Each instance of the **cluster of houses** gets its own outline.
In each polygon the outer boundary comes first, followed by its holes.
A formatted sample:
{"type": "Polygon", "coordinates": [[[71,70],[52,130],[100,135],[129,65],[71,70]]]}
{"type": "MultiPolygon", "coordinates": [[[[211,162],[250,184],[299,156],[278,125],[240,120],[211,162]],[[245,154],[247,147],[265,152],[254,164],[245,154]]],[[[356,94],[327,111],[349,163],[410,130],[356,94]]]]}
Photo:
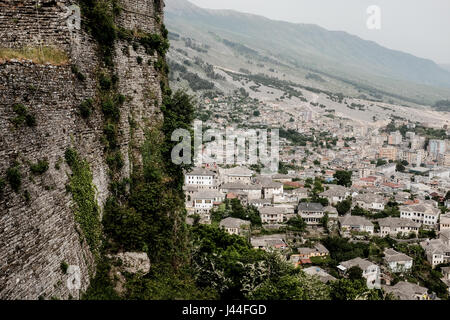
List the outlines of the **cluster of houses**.
{"type": "MultiPolygon", "coordinates": [[[[427,289],[417,284],[403,281],[391,285],[392,274],[401,274],[410,272],[413,267],[413,258],[403,253],[388,248],[384,250],[383,264],[378,264],[373,262],[359,257],[339,263],[336,270],[342,277],[347,277],[351,268],[356,267],[360,268],[362,272],[362,276],[365,280],[368,288],[373,289],[378,289],[383,288],[386,293],[390,293],[396,298],[402,300],[433,300],[438,299],[435,294],[429,294],[427,289]]],[[[297,267],[302,265],[302,271],[307,274],[316,276],[324,283],[328,283],[337,279],[321,267],[314,266],[315,259],[323,259],[330,255],[326,247],[319,243],[312,245],[313,246],[296,248],[297,253],[289,254],[289,262],[297,267]]],[[[286,252],[288,251],[288,246],[285,241],[283,233],[255,238],[252,238],[251,243],[254,248],[266,250],[280,250],[286,252]]],[[[450,284],[450,267],[445,267],[441,269],[445,277],[441,280],[448,285],[450,284]]]]}
{"type": "Polygon", "coordinates": [[[259,209],[263,223],[283,223],[287,214],[293,214],[296,206],[300,198],[298,192],[294,190],[284,190],[283,186],[283,182],[292,182],[293,178],[289,176],[283,175],[267,176],[255,175],[253,171],[243,166],[239,166],[225,169],[217,167],[208,169],[206,168],[196,168],[190,172],[186,173],[184,190],[186,198],[186,206],[189,215],[199,215],[203,223],[209,223],[211,210],[217,207],[227,199],[239,199],[243,205],[251,205],[259,209]]]}
{"type": "MultiPolygon", "coordinates": [[[[437,239],[421,239],[420,244],[426,253],[427,260],[433,268],[440,264],[450,262],[450,215],[443,215],[434,201],[422,199],[410,200],[409,193],[399,192],[390,197],[369,187],[362,188],[346,187],[330,184],[318,196],[328,200],[327,206],[317,202],[308,202],[311,195],[296,173],[268,175],[260,175],[243,166],[229,168],[211,167],[198,167],[186,173],[185,180],[186,207],[189,216],[198,215],[201,223],[211,224],[211,210],[218,207],[227,199],[238,199],[245,206],[253,206],[258,210],[264,228],[276,230],[293,217],[300,216],[309,229],[318,230],[324,227],[324,221],[328,221],[328,227],[337,225],[339,234],[343,237],[358,239],[358,236],[369,237],[417,238],[421,229],[437,231],[437,239]],[[399,203],[400,216],[377,219],[370,219],[366,216],[352,215],[351,211],[356,207],[375,213],[382,211],[393,200],[399,203]],[[339,216],[336,205],[347,199],[352,199],[352,205],[346,214],[339,216]]],[[[413,266],[413,258],[392,249],[386,249],[384,253],[384,264],[380,266],[366,259],[358,258],[341,262],[336,270],[345,276],[347,271],[354,266],[361,268],[369,288],[382,288],[401,299],[435,299],[427,294],[427,290],[415,284],[400,282],[393,286],[389,286],[390,280],[389,273],[409,272],[413,266]]],[[[229,233],[247,237],[254,248],[287,252],[291,249],[286,240],[286,234],[275,234],[260,236],[252,236],[250,221],[229,217],[220,221],[219,226],[229,233]]],[[[311,247],[296,248],[297,252],[286,256],[293,265],[302,267],[306,273],[317,276],[324,282],[336,279],[318,266],[311,266],[312,260],[329,256],[328,250],[319,242],[311,247]]],[[[445,277],[441,280],[450,286],[449,270],[443,268],[445,277]]]]}
{"type": "MultiPolygon", "coordinates": [[[[367,211],[375,213],[383,210],[392,197],[385,196],[381,193],[374,193],[369,189],[348,188],[338,185],[327,185],[325,190],[317,196],[327,199],[329,205],[325,206],[319,203],[305,201],[309,195],[309,191],[299,181],[298,176],[294,173],[289,174],[261,175],[256,174],[245,166],[238,166],[230,168],[221,168],[216,166],[208,168],[197,167],[190,172],[186,173],[184,190],[186,195],[186,206],[189,216],[198,215],[201,223],[211,224],[211,210],[218,207],[227,199],[239,199],[243,205],[252,206],[258,209],[263,224],[268,228],[274,228],[279,227],[296,215],[300,216],[308,227],[321,227],[326,215],[329,226],[339,226],[340,236],[349,237],[356,234],[375,235],[382,237],[405,237],[418,236],[420,228],[442,231],[450,229],[450,216],[440,215],[440,210],[434,201],[428,200],[411,200],[401,195],[393,200],[400,202],[400,217],[390,217],[374,220],[361,216],[350,215],[351,210],[345,215],[339,217],[335,206],[346,199],[352,198],[352,208],[358,207],[367,211]]],[[[225,228],[232,230],[236,224],[245,225],[240,221],[229,219],[223,223],[225,228]]]]}

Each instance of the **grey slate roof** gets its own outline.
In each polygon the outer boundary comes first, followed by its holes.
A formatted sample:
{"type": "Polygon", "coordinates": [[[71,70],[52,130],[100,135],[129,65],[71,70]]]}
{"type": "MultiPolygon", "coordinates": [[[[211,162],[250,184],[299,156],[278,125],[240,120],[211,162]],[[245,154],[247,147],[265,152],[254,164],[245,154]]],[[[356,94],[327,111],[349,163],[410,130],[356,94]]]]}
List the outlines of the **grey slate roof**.
{"type": "Polygon", "coordinates": [[[413,259],[405,254],[401,253],[389,248],[390,249],[385,249],[384,253],[385,255],[384,260],[389,263],[390,262],[395,262],[412,261],[413,259]]]}
{"type": "Polygon", "coordinates": [[[431,205],[425,204],[418,204],[414,205],[400,206],[399,209],[402,212],[415,212],[428,214],[436,216],[440,214],[440,210],[439,210],[435,208],[431,205]]]}
{"type": "Polygon", "coordinates": [[[224,174],[230,176],[245,176],[250,177],[253,175],[253,171],[245,167],[238,166],[233,168],[227,169],[224,170],[224,174]]]}
{"type": "Polygon", "coordinates": [[[230,217],[228,217],[220,221],[219,225],[220,227],[231,228],[239,228],[244,225],[250,225],[250,221],[248,221],[236,218],[230,217]]]}
{"type": "Polygon", "coordinates": [[[276,214],[285,213],[286,209],[282,207],[277,207],[267,206],[258,209],[260,214],[276,214]]]}
{"type": "Polygon", "coordinates": [[[416,295],[422,296],[428,292],[428,289],[412,283],[402,281],[393,286],[383,286],[383,288],[387,293],[391,293],[401,300],[416,300],[416,295]]]}
{"type": "Polygon", "coordinates": [[[221,189],[238,190],[260,190],[263,188],[259,185],[248,185],[240,183],[225,183],[220,187],[221,189]]]}
{"type": "Polygon", "coordinates": [[[360,216],[356,216],[346,215],[346,216],[338,218],[342,226],[350,225],[353,226],[374,226],[372,222],[365,218],[360,216]]]}
{"type": "Polygon", "coordinates": [[[337,210],[336,208],[331,206],[328,206],[324,208],[324,211],[327,212],[331,214],[338,214],[337,210]]]}
{"type": "Polygon", "coordinates": [[[343,266],[347,269],[348,269],[355,266],[359,266],[363,271],[367,269],[369,267],[375,264],[376,263],[371,262],[368,260],[358,257],[347,261],[342,262],[339,264],[343,266]]]}
{"type": "Polygon", "coordinates": [[[272,200],[270,199],[251,199],[247,202],[251,205],[252,204],[271,204],[272,202],[272,200]]]}
{"type": "Polygon", "coordinates": [[[191,175],[208,176],[213,176],[217,175],[213,172],[209,170],[204,168],[197,167],[192,170],[192,171],[187,173],[187,175],[191,175]]]}
{"type": "Polygon", "coordinates": [[[224,198],[224,194],[217,191],[211,191],[205,190],[207,191],[199,191],[193,194],[192,198],[195,199],[211,199],[220,198],[224,198]]]}
{"type": "Polygon", "coordinates": [[[364,194],[359,194],[354,197],[353,198],[354,202],[359,201],[369,204],[374,203],[384,203],[384,199],[382,196],[369,193],[362,193],[364,194]]]}
{"type": "Polygon", "coordinates": [[[323,205],[319,203],[314,203],[300,202],[298,206],[298,211],[300,212],[304,212],[304,211],[308,212],[312,211],[317,212],[323,211],[324,209],[323,205]]]}
{"type": "Polygon", "coordinates": [[[421,223],[417,223],[409,219],[393,217],[386,217],[388,218],[383,218],[377,220],[381,228],[382,227],[388,227],[392,228],[403,227],[410,227],[419,228],[421,223]]]}

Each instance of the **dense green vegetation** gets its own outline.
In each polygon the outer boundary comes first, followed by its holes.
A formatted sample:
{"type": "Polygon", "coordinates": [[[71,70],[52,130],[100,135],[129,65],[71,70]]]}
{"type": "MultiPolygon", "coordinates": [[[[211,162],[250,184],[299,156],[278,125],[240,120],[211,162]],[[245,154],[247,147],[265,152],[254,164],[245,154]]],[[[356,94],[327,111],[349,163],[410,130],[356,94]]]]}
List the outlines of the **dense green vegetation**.
{"type": "Polygon", "coordinates": [[[79,105],[79,111],[81,116],[86,119],[87,117],[88,119],[93,110],[93,103],[92,99],[88,99],[84,101],[79,105]]]}
{"type": "Polygon", "coordinates": [[[18,162],[14,162],[12,166],[8,168],[6,173],[7,179],[12,189],[16,192],[18,192],[21,186],[22,182],[22,175],[20,171],[20,166],[18,162]]]}
{"type": "Polygon", "coordinates": [[[336,181],[337,184],[342,186],[349,187],[352,185],[351,176],[352,178],[352,172],[350,171],[337,170],[333,176],[336,181]]]}
{"type": "Polygon", "coordinates": [[[38,175],[40,175],[44,173],[48,170],[49,166],[49,164],[47,160],[45,159],[41,160],[40,159],[37,163],[31,164],[30,165],[30,170],[33,174],[38,175]]]}
{"type": "Polygon", "coordinates": [[[76,150],[70,148],[65,151],[65,159],[72,172],[69,177],[69,182],[65,189],[72,194],[74,205],[74,210],[75,220],[80,226],[83,232],[83,236],[94,254],[98,256],[102,238],[101,231],[100,213],[96,198],[96,190],[92,180],[93,179],[91,170],[87,161],[81,158],[76,150]]]}
{"type": "Polygon", "coordinates": [[[4,189],[6,185],[6,180],[5,182],[4,178],[0,178],[0,197],[2,197],[4,189]]]}
{"type": "MultiPolygon", "coordinates": [[[[190,97],[180,91],[173,95],[167,84],[167,76],[168,68],[164,59],[168,48],[167,31],[162,24],[161,35],[155,34],[136,33],[118,28],[111,19],[120,9],[113,1],[112,12],[107,8],[99,8],[99,2],[83,4],[90,30],[101,46],[101,53],[105,66],[99,74],[99,84],[100,106],[105,118],[104,137],[106,160],[110,169],[112,195],[107,201],[104,208],[103,228],[108,241],[103,243],[102,253],[114,253],[118,251],[146,251],[152,263],[152,272],[144,277],[140,275],[125,275],[125,291],[120,294],[121,298],[142,299],[182,298],[194,297],[195,290],[190,279],[190,274],[183,271],[188,264],[189,254],[185,219],[184,198],[182,190],[183,178],[182,169],[187,167],[174,165],[170,160],[170,152],[174,144],[170,139],[173,130],[179,128],[188,129],[192,119],[193,109],[190,97]],[[149,125],[145,131],[145,140],[137,151],[141,154],[142,162],[136,162],[135,158],[131,159],[134,163],[131,179],[120,179],[119,171],[124,164],[118,146],[118,122],[121,106],[127,99],[117,93],[117,77],[113,72],[111,55],[113,43],[118,38],[129,41],[135,49],[140,44],[148,54],[158,53],[158,60],[153,66],[161,75],[161,88],[164,102],[160,106],[165,121],[160,125],[149,125]],[[106,29],[110,31],[108,36],[102,36],[106,29]]],[[[84,299],[117,299],[119,295],[113,290],[118,279],[111,279],[108,272],[114,267],[111,262],[103,254],[95,277],[84,299]]],[[[131,118],[130,122],[132,139],[136,126],[131,118]]]]}
{"type": "Polygon", "coordinates": [[[296,131],[297,130],[289,129],[287,130],[283,128],[280,128],[279,133],[279,137],[282,138],[286,139],[292,142],[294,145],[299,146],[306,146],[306,142],[312,142],[314,138],[310,137],[307,137],[304,135],[296,131]]]}
{"type": "Polygon", "coordinates": [[[29,127],[33,127],[36,126],[36,120],[34,114],[30,113],[27,107],[26,107],[22,104],[17,104],[13,105],[13,110],[16,114],[17,116],[10,121],[17,127],[22,126],[20,125],[25,124],[29,127]]]}
{"type": "Polygon", "coordinates": [[[229,217],[238,218],[243,220],[247,220],[251,222],[252,226],[257,227],[261,227],[261,220],[259,212],[256,208],[251,206],[249,207],[244,207],[238,199],[225,199],[224,204],[217,209],[211,212],[211,218],[213,222],[219,223],[223,219],[229,217]]]}
{"type": "Polygon", "coordinates": [[[406,132],[413,132],[417,135],[426,137],[427,140],[432,139],[450,139],[450,136],[448,136],[445,129],[438,129],[426,127],[423,126],[418,123],[416,123],[414,127],[410,127],[403,125],[397,127],[392,120],[385,128],[383,131],[389,133],[399,131],[404,138],[406,136],[406,132]]]}
{"type": "Polygon", "coordinates": [[[442,299],[447,299],[448,295],[447,286],[440,280],[442,277],[439,266],[434,269],[432,269],[430,264],[426,260],[425,252],[420,245],[414,244],[409,245],[404,243],[399,243],[394,245],[394,249],[407,255],[413,258],[413,268],[411,272],[401,277],[397,275],[394,279],[395,283],[401,280],[405,280],[416,283],[429,289],[429,293],[434,292],[442,299]]]}

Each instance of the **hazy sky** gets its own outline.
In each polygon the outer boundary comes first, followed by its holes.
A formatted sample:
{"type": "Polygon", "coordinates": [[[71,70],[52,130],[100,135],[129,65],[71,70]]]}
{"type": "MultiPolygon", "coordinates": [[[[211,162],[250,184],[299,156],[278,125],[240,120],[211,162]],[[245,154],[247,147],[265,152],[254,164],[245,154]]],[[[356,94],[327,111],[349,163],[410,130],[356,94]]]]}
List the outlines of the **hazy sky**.
{"type": "Polygon", "coordinates": [[[431,59],[438,63],[450,64],[450,0],[275,0],[189,0],[200,7],[215,9],[233,9],[238,11],[258,14],[272,19],[302,23],[314,23],[330,30],[342,30],[369,40],[373,40],[386,47],[407,52],[420,57],[431,59]],[[370,15],[365,12],[370,5],[377,5],[381,10],[381,30],[368,30],[366,23],[370,15]]]}

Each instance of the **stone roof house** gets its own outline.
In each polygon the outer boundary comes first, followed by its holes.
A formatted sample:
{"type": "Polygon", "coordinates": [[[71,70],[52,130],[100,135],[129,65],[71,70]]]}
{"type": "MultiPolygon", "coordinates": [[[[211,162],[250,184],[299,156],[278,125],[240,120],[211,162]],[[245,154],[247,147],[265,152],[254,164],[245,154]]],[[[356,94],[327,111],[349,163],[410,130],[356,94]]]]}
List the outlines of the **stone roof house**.
{"type": "Polygon", "coordinates": [[[442,231],[448,229],[450,229],[450,214],[448,214],[442,215],[441,213],[439,224],[439,230],[442,231]]]}
{"type": "Polygon", "coordinates": [[[380,228],[380,233],[382,237],[391,236],[397,236],[399,233],[403,236],[408,235],[411,233],[418,234],[420,226],[420,224],[411,220],[403,218],[391,217],[380,219],[378,221],[380,228]]]}
{"type": "Polygon", "coordinates": [[[245,167],[241,166],[237,166],[229,169],[221,169],[220,172],[222,178],[224,183],[237,183],[250,184],[252,179],[253,173],[253,171],[245,167]]]}
{"type": "Polygon", "coordinates": [[[384,252],[384,261],[388,267],[390,271],[395,272],[393,273],[402,272],[407,272],[411,270],[413,265],[413,258],[410,257],[405,254],[401,253],[389,248],[386,248],[384,252]]]}
{"type": "Polygon", "coordinates": [[[374,263],[368,260],[359,257],[342,262],[338,265],[338,269],[345,274],[351,268],[356,266],[362,269],[363,273],[363,277],[367,280],[367,285],[369,289],[376,288],[380,288],[380,267],[374,263]]]}
{"type": "Polygon", "coordinates": [[[226,193],[230,192],[237,193],[244,193],[248,196],[248,200],[255,199],[261,199],[262,195],[262,187],[259,185],[253,185],[249,184],[239,183],[231,182],[233,183],[226,183],[222,185],[221,184],[220,190],[221,192],[226,193]]]}
{"type": "Polygon", "coordinates": [[[427,257],[427,261],[431,264],[433,268],[439,264],[445,263],[450,261],[450,246],[446,243],[445,243],[440,239],[433,239],[429,240],[426,240],[420,243],[421,247],[424,249],[427,257]]]}
{"type": "Polygon", "coordinates": [[[370,221],[364,217],[358,216],[346,215],[346,216],[338,218],[341,230],[344,234],[344,235],[348,236],[348,233],[352,232],[366,232],[370,234],[374,234],[374,224],[370,221]]]}
{"type": "Polygon", "coordinates": [[[323,257],[329,255],[329,252],[327,248],[320,243],[316,243],[313,248],[305,247],[296,248],[299,254],[299,255],[302,259],[304,258],[319,257],[323,257]]]}
{"type": "Polygon", "coordinates": [[[359,194],[353,197],[353,202],[351,203],[355,206],[358,206],[366,210],[372,210],[379,211],[384,210],[385,206],[385,200],[382,196],[370,193],[362,193],[364,194],[359,194]]]}
{"type": "Polygon", "coordinates": [[[344,200],[351,194],[348,188],[341,186],[336,185],[325,191],[319,194],[319,196],[328,199],[329,203],[332,204],[336,204],[339,202],[344,200]]]}
{"type": "Polygon", "coordinates": [[[300,215],[307,225],[320,225],[322,219],[324,215],[324,207],[319,203],[314,203],[300,202],[297,208],[298,210],[298,214],[300,215]]]}
{"type": "Polygon", "coordinates": [[[275,234],[273,235],[269,235],[257,237],[252,237],[250,241],[253,248],[258,249],[266,250],[271,249],[283,250],[288,248],[288,246],[285,241],[284,239],[284,235],[282,234],[275,234]]]}
{"type": "Polygon", "coordinates": [[[429,300],[431,299],[428,293],[428,289],[413,283],[407,282],[402,281],[393,286],[382,286],[386,293],[390,293],[394,295],[397,299],[402,300],[429,300]]]}
{"type": "Polygon", "coordinates": [[[219,226],[219,227],[224,229],[227,233],[232,234],[239,235],[244,233],[244,231],[248,231],[250,228],[250,221],[248,221],[236,218],[230,217],[228,217],[220,221],[219,226]]]}
{"type": "Polygon", "coordinates": [[[420,223],[424,225],[432,227],[436,226],[440,214],[440,210],[429,204],[418,204],[414,205],[401,206],[399,207],[400,213],[400,217],[403,218],[409,219],[415,222],[420,223]]]}
{"type": "Polygon", "coordinates": [[[284,220],[285,208],[281,207],[266,206],[264,207],[258,208],[262,222],[263,223],[282,223],[284,220]]]}

